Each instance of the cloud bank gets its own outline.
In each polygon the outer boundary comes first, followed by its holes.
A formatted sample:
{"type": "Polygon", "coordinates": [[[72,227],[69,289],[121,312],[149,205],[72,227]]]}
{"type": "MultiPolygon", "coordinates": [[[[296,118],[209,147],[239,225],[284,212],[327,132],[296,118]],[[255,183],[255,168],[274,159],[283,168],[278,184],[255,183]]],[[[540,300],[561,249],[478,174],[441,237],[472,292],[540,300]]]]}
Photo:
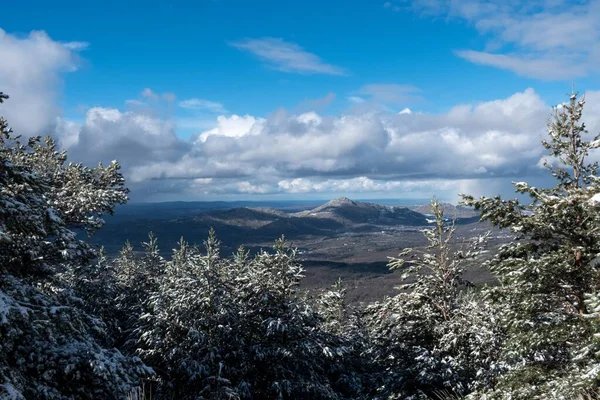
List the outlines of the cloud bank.
{"type": "MultiPolygon", "coordinates": [[[[538,165],[544,153],[539,141],[543,138],[550,109],[532,88],[506,98],[477,104],[459,105],[440,115],[414,112],[322,115],[315,112],[294,113],[281,110],[266,118],[244,115],[221,115],[216,118],[215,127],[204,131],[191,140],[181,140],[176,134],[177,124],[159,118],[116,109],[92,108],[81,125],[66,125],[56,133],[63,140],[72,158],[87,161],[119,159],[130,183],[141,192],[189,199],[225,195],[315,195],[331,197],[345,192],[369,196],[427,197],[436,194],[455,199],[458,193],[464,191],[490,195],[489,190],[511,192],[509,181],[514,178],[539,177],[544,172],[538,165]]],[[[600,109],[600,93],[589,92],[588,99],[600,109]]],[[[598,126],[592,119],[588,123],[598,126]]]]}
{"type": "MultiPolygon", "coordinates": [[[[2,90],[12,95],[1,111],[18,132],[27,135],[52,133],[69,153],[71,160],[92,164],[119,159],[135,200],[198,200],[212,198],[263,196],[280,196],[335,197],[343,194],[365,197],[427,198],[435,194],[446,200],[454,200],[459,192],[488,195],[513,193],[509,180],[540,180],[545,172],[538,166],[544,153],[539,141],[544,137],[551,109],[532,88],[505,98],[473,104],[457,105],[443,113],[431,114],[407,110],[390,112],[367,111],[351,108],[335,116],[322,114],[317,110],[333,101],[335,94],[330,94],[295,111],[280,110],[266,117],[228,114],[223,104],[198,98],[184,99],[178,102],[172,93],[157,94],[150,87],[143,90],[137,106],[129,103],[126,109],[95,107],[88,110],[83,121],[77,122],[66,119],[54,105],[62,73],[75,70],[78,65],[77,46],[58,43],[39,31],[18,39],[1,31],[0,50],[6,61],[0,65],[0,81],[9,83],[2,90]],[[177,135],[182,121],[150,112],[145,108],[152,103],[168,102],[192,111],[200,109],[212,113],[210,126],[197,128],[197,134],[186,140],[177,135]]],[[[392,104],[403,96],[418,93],[417,89],[407,86],[377,84],[360,87],[355,91],[365,97],[379,97],[392,104]]],[[[600,129],[600,92],[588,92],[585,118],[591,133],[600,129]]]]}

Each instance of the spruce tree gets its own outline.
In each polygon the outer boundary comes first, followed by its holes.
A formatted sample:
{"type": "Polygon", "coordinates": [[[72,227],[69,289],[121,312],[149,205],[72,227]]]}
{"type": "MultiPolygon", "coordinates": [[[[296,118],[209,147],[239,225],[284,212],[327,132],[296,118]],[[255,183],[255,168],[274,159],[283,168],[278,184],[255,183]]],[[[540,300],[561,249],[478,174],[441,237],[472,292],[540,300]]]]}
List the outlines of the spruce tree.
{"type": "MultiPolygon", "coordinates": [[[[93,248],[77,236],[75,229],[91,232],[102,225],[102,213],[112,213],[116,204],[126,202],[127,193],[118,163],[90,168],[77,164],[66,164],[67,153],[57,151],[54,139],[34,137],[24,143],[13,133],[5,119],[0,118],[0,399],[72,399],[95,398],[116,399],[125,397],[140,384],[140,378],[152,372],[136,357],[127,357],[113,347],[104,322],[86,310],[85,300],[77,296],[69,278],[98,255],[93,248]]],[[[8,97],[0,93],[0,104],[8,97]]]]}
{"type": "Polygon", "coordinates": [[[495,324],[488,310],[481,309],[473,295],[465,292],[471,284],[462,277],[465,261],[474,259],[482,252],[487,235],[477,236],[463,250],[454,239],[455,224],[449,224],[443,214],[442,207],[434,198],[431,205],[435,220],[432,227],[424,229],[423,233],[428,242],[427,248],[419,252],[409,249],[403,250],[398,257],[391,258],[389,265],[391,269],[402,269],[402,279],[408,282],[398,288],[401,292],[380,303],[376,303],[367,307],[367,320],[370,330],[371,349],[369,353],[379,371],[377,395],[386,398],[426,398],[440,391],[445,391],[454,395],[464,395],[476,387],[478,378],[489,366],[497,349],[495,324]]]}
{"type": "Polygon", "coordinates": [[[587,162],[589,151],[600,147],[600,136],[588,138],[585,126],[581,119],[585,100],[572,93],[567,104],[556,108],[548,126],[549,139],[541,144],[549,151],[550,158],[545,165],[557,182],[552,188],[538,188],[523,182],[514,183],[517,192],[530,196],[530,202],[525,204],[517,200],[503,200],[498,196],[494,198],[463,196],[464,204],[480,210],[482,220],[490,221],[495,226],[508,229],[515,234],[515,240],[501,247],[487,265],[496,276],[500,284],[487,290],[487,299],[498,306],[500,322],[508,335],[498,362],[506,372],[498,376],[494,390],[485,394],[490,397],[521,399],[572,398],[581,390],[597,385],[598,371],[589,373],[598,362],[594,349],[593,326],[589,323],[595,319],[585,298],[598,293],[600,282],[600,269],[595,259],[600,255],[599,210],[593,200],[600,189],[597,174],[598,164],[587,162]]]}
{"type": "Polygon", "coordinates": [[[221,257],[215,233],[211,230],[205,244],[205,252],[182,241],[169,261],[155,291],[151,293],[145,305],[148,311],[141,315],[137,330],[138,340],[138,351],[142,358],[157,371],[159,377],[158,398],[243,398],[329,399],[354,398],[360,395],[360,379],[352,372],[358,357],[355,351],[351,359],[352,345],[332,324],[326,322],[312,302],[298,290],[303,270],[297,259],[297,250],[289,247],[283,239],[276,242],[273,251],[261,251],[252,258],[243,248],[230,258],[221,257]]]}

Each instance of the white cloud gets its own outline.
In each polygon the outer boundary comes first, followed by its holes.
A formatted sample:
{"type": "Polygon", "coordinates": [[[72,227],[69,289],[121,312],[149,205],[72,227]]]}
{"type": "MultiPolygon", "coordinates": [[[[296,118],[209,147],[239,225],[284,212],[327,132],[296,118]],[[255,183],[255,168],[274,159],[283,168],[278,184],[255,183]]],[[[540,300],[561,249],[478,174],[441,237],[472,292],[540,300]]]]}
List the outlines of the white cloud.
{"type": "Polygon", "coordinates": [[[141,95],[143,98],[147,98],[153,100],[157,100],[161,97],[150,88],[146,88],[141,92],[141,95]]]}
{"type": "MultiPolygon", "coordinates": [[[[374,113],[325,116],[312,111],[299,114],[279,111],[265,119],[247,115],[219,116],[212,129],[206,130],[195,139],[188,141],[177,138],[175,122],[133,111],[125,112],[116,109],[92,108],[81,125],[63,122],[60,135],[72,159],[90,163],[119,159],[135,196],[157,196],[161,199],[192,198],[198,196],[315,194],[333,197],[342,193],[423,198],[436,194],[455,201],[458,192],[493,195],[513,193],[509,180],[540,179],[541,171],[537,165],[544,153],[540,143],[551,110],[531,88],[506,98],[475,104],[458,105],[443,114],[407,113],[374,113]]],[[[591,130],[600,127],[600,92],[589,92],[585,118],[591,130]]]]}
{"type": "Polygon", "coordinates": [[[532,89],[504,99],[475,105],[457,106],[445,114],[437,115],[415,113],[398,115],[345,115],[338,117],[324,117],[313,112],[296,115],[283,112],[266,119],[259,119],[249,116],[219,117],[217,127],[203,133],[188,152],[178,159],[134,168],[137,179],[166,178],[223,178],[266,177],[270,180],[288,181],[299,178],[313,178],[349,179],[357,176],[379,181],[388,180],[393,181],[422,179],[481,179],[492,176],[510,176],[528,173],[538,173],[535,167],[541,155],[540,142],[550,110],[532,89]]]}
{"type": "Polygon", "coordinates": [[[217,117],[217,126],[209,130],[203,132],[199,137],[199,141],[204,142],[211,136],[234,137],[241,137],[246,135],[259,133],[260,126],[265,119],[256,118],[248,115],[240,116],[234,114],[228,117],[222,116],[217,117]]]}
{"type": "Polygon", "coordinates": [[[348,99],[349,101],[355,104],[361,104],[365,102],[365,99],[362,98],[357,96],[352,96],[348,97],[348,99]]]}
{"type": "Polygon", "coordinates": [[[472,49],[457,51],[459,56],[473,62],[512,71],[519,75],[549,80],[571,79],[599,72],[600,52],[600,26],[597,22],[600,17],[600,2],[593,0],[570,1],[555,0],[543,0],[522,2],[516,1],[468,0],[455,1],[437,0],[413,0],[407,4],[402,0],[385,3],[386,8],[399,11],[411,8],[423,16],[441,16],[466,21],[488,40],[487,48],[482,51],[472,49]]]}
{"type": "Polygon", "coordinates": [[[202,99],[194,98],[179,101],[179,107],[190,110],[194,110],[207,111],[214,113],[224,114],[228,112],[221,103],[211,101],[202,99]]]}
{"type": "Polygon", "coordinates": [[[79,51],[86,50],[91,45],[87,42],[79,41],[73,41],[64,43],[63,44],[67,49],[75,51],[79,51]]]}
{"type": "Polygon", "coordinates": [[[347,73],[344,69],[324,62],[320,57],[312,53],[308,52],[295,43],[287,42],[279,38],[246,39],[239,41],[230,43],[230,45],[241,50],[247,51],[265,61],[272,67],[280,71],[309,74],[346,75],[347,73]]]}
{"type": "Polygon", "coordinates": [[[323,120],[317,113],[313,112],[306,112],[308,113],[299,114],[297,118],[298,122],[305,124],[313,124],[317,125],[321,124],[323,120]]]}
{"type": "Polygon", "coordinates": [[[56,105],[56,86],[60,84],[63,73],[75,71],[78,67],[79,61],[77,55],[67,45],[53,40],[43,31],[32,31],[27,36],[21,37],[9,34],[0,28],[0,53],[2,57],[0,64],[0,91],[10,95],[10,100],[2,104],[2,114],[7,117],[15,131],[25,136],[29,136],[50,133],[56,122],[56,116],[60,113],[56,105]]]}
{"type": "Polygon", "coordinates": [[[583,64],[578,64],[572,63],[557,57],[536,57],[524,56],[517,54],[497,54],[467,50],[455,52],[458,56],[474,63],[484,65],[510,70],[522,76],[533,78],[539,78],[545,80],[552,80],[561,79],[567,77],[575,78],[587,75],[589,69],[583,64]]]}
{"type": "Polygon", "coordinates": [[[133,112],[123,112],[117,109],[94,107],[89,110],[82,124],[65,121],[58,125],[57,135],[60,142],[69,152],[70,159],[74,161],[80,161],[93,165],[100,161],[107,163],[114,159],[119,160],[128,179],[139,182],[134,170],[165,161],[177,161],[190,150],[191,145],[178,138],[175,133],[176,127],[173,122],[144,114],[133,112]]]}

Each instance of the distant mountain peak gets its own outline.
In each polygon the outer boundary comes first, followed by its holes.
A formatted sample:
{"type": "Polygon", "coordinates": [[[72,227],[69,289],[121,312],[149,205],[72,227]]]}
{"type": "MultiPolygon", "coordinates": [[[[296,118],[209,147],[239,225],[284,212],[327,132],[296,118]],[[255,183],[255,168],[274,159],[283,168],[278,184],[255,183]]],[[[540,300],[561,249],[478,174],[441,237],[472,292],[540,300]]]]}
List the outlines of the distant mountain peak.
{"type": "Polygon", "coordinates": [[[341,197],[329,201],[326,205],[326,206],[330,206],[349,205],[354,205],[358,204],[354,201],[346,197],[341,197]]]}

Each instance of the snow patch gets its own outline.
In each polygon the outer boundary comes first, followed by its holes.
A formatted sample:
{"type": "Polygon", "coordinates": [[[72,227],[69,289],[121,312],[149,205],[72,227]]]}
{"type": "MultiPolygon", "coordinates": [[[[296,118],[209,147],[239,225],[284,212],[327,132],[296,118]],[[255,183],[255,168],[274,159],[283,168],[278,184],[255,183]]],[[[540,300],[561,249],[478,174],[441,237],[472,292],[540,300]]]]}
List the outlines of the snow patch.
{"type": "Polygon", "coordinates": [[[596,194],[590,198],[589,202],[593,204],[597,204],[600,203],[600,193],[598,193],[596,194]]]}
{"type": "Polygon", "coordinates": [[[3,400],[25,400],[25,398],[14,386],[9,383],[4,383],[6,384],[0,384],[0,398],[3,400]]]}

